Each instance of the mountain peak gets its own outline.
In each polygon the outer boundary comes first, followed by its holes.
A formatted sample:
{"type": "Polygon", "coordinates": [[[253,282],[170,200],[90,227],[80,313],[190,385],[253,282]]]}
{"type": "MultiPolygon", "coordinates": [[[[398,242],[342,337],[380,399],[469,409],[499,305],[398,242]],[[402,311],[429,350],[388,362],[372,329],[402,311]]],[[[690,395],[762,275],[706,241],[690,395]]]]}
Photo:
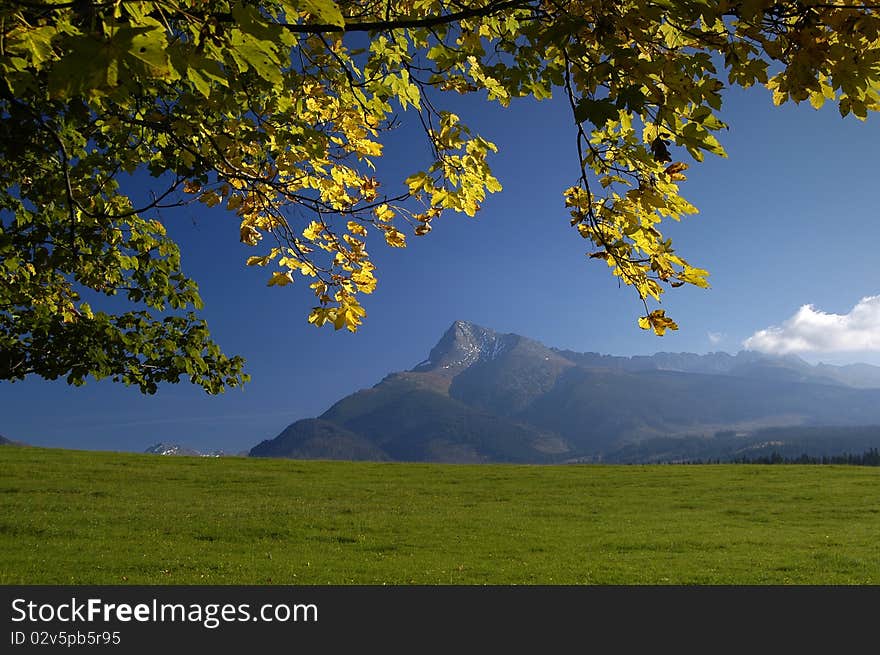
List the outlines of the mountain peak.
{"type": "Polygon", "coordinates": [[[214,450],[207,452],[203,452],[174,443],[160,442],[147,448],[143,453],[170,456],[190,456],[213,457],[217,457],[226,456],[222,450],[214,450]]]}
{"type": "Polygon", "coordinates": [[[201,454],[198,451],[176,444],[160,442],[145,449],[144,453],[148,454],[167,455],[180,455],[197,456],[201,454]]]}
{"type": "Polygon", "coordinates": [[[431,351],[428,358],[412,369],[413,371],[424,372],[432,371],[446,375],[455,375],[478,361],[493,359],[510,347],[519,337],[512,334],[500,334],[492,330],[467,321],[455,320],[431,351]]]}

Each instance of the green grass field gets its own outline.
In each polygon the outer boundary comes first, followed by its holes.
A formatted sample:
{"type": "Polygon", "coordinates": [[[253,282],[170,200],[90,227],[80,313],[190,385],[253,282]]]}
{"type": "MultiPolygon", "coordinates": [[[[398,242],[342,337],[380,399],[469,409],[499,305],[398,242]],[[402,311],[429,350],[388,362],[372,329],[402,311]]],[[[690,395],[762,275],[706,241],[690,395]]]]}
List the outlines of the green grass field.
{"type": "Polygon", "coordinates": [[[550,466],[377,464],[229,458],[192,458],[12,447],[2,447],[0,461],[0,584],[880,584],[880,468],[823,466],[550,466]]]}

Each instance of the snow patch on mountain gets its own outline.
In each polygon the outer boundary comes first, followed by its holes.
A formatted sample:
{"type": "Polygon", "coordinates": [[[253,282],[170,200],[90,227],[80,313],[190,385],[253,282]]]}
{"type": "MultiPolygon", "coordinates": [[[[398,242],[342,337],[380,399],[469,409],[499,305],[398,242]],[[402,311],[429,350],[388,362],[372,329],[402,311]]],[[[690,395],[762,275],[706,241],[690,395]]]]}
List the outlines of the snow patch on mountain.
{"type": "Polygon", "coordinates": [[[221,457],[227,455],[223,450],[214,450],[207,452],[203,452],[183,446],[179,444],[172,444],[161,442],[147,448],[144,452],[147,454],[153,454],[167,456],[190,456],[213,457],[221,457]]]}

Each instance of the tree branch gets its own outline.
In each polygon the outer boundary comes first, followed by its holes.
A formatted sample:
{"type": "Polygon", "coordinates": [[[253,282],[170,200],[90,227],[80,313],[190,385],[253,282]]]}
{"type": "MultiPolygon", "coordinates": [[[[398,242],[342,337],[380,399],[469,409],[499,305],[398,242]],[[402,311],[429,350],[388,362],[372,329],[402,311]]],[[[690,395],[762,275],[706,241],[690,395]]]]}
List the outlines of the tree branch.
{"type": "MultiPolygon", "coordinates": [[[[404,18],[376,21],[366,21],[346,22],[343,26],[316,23],[300,24],[281,23],[280,25],[290,32],[310,34],[381,31],[399,29],[437,26],[452,23],[470,18],[486,17],[512,9],[538,9],[528,0],[506,0],[497,2],[492,2],[482,7],[477,7],[441,15],[416,18],[404,18]]],[[[223,21],[233,21],[232,14],[213,14],[216,19],[223,21]]]]}

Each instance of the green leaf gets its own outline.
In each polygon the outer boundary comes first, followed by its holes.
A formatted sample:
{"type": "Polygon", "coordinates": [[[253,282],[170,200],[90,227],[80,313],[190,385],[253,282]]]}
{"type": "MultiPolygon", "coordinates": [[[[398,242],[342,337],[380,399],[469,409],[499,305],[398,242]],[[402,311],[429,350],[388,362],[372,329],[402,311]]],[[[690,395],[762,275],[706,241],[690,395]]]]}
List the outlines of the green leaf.
{"type": "Polygon", "coordinates": [[[153,75],[165,76],[171,71],[167,51],[168,45],[164,30],[158,27],[153,29],[143,29],[121,28],[114,39],[122,43],[129,42],[128,54],[134,58],[144,63],[150,68],[153,75]]]}
{"type": "Polygon", "coordinates": [[[596,127],[601,128],[609,121],[618,120],[620,114],[618,108],[614,102],[609,99],[594,100],[584,97],[577,102],[575,107],[574,114],[575,119],[580,123],[587,121],[593,123],[596,127]]]}
{"type": "Polygon", "coordinates": [[[108,79],[108,69],[110,65],[105,45],[87,36],[74,36],[67,39],[68,54],[51,69],[49,76],[49,92],[52,97],[64,99],[79,95],[95,96],[104,93],[109,86],[108,79]]]}
{"type": "Polygon", "coordinates": [[[280,63],[275,52],[271,50],[268,43],[259,41],[243,32],[233,32],[232,47],[229,52],[242,73],[250,68],[263,79],[274,84],[280,84],[284,81],[280,67],[280,63]]]}
{"type": "MultiPolygon", "coordinates": [[[[640,114],[643,110],[647,99],[638,83],[624,88],[617,93],[615,105],[618,109],[623,109],[636,114],[640,114]]],[[[616,114],[611,120],[617,119],[616,114]]]]}
{"type": "Polygon", "coordinates": [[[52,46],[51,42],[53,38],[58,32],[55,26],[49,25],[40,27],[32,27],[25,32],[24,39],[27,49],[30,51],[32,63],[39,69],[42,63],[52,58],[52,46]]]}
{"type": "Polygon", "coordinates": [[[266,18],[262,16],[254,6],[235,4],[231,9],[231,13],[235,21],[236,28],[252,36],[257,40],[267,42],[270,48],[272,43],[280,39],[283,29],[280,25],[268,22],[266,18]]]}
{"type": "Polygon", "coordinates": [[[345,20],[338,6],[331,0],[291,0],[285,0],[284,4],[309,13],[318,18],[320,22],[333,25],[344,28],[345,20]]]}

